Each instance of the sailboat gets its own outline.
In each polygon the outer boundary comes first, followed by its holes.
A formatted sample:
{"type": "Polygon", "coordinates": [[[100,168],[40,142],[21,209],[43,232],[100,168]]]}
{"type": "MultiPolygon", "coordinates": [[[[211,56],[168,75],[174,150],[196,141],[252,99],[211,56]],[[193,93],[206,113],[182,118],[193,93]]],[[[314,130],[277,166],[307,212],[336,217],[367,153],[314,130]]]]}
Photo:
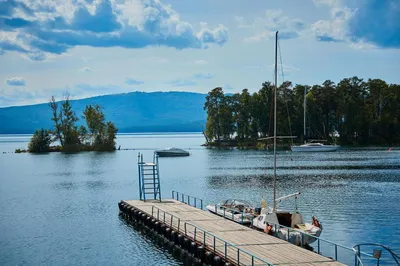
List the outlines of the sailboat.
{"type": "Polygon", "coordinates": [[[276,33],[275,56],[275,70],[274,103],[274,164],[273,199],[273,206],[269,207],[263,199],[261,205],[261,210],[259,215],[253,219],[252,226],[267,233],[278,237],[291,243],[302,246],[311,244],[317,239],[314,237],[319,237],[322,231],[322,225],[313,215],[311,223],[306,223],[301,213],[298,212],[297,205],[297,199],[301,192],[297,192],[277,199],[276,196],[276,141],[277,137],[276,135],[277,129],[276,120],[276,101],[277,79],[277,68],[278,30],[276,33]],[[278,209],[278,205],[281,201],[295,197],[295,206],[294,211],[290,211],[278,209]]]}
{"type": "MultiPolygon", "coordinates": [[[[313,140],[301,145],[291,145],[291,151],[296,152],[324,152],[335,151],[337,150],[339,146],[338,145],[334,145],[324,144],[325,140],[313,140]]],[[[306,136],[306,92],[307,88],[305,86],[304,91],[304,120],[303,124],[304,130],[304,136],[306,136]]]]}

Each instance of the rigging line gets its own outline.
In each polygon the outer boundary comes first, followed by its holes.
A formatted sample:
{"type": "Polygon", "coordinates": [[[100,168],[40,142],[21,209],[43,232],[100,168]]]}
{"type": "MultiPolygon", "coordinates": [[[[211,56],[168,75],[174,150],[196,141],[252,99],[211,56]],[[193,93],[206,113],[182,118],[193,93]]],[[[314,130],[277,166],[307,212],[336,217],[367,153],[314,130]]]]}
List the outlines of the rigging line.
{"type": "MultiPolygon", "coordinates": [[[[285,89],[283,94],[286,105],[286,106],[288,117],[289,128],[290,136],[292,136],[291,123],[290,115],[288,105],[288,103],[285,96],[286,96],[286,94],[285,89]]],[[[282,79],[282,83],[283,85],[285,80],[284,76],[284,73],[282,59],[280,44],[280,42],[278,39],[278,46],[280,62],[281,66],[282,79]]],[[[293,140],[291,138],[290,140],[291,144],[293,144],[293,140]]]]}
{"type": "Polygon", "coordinates": [[[308,203],[307,200],[303,203],[305,203],[305,205],[307,205],[310,209],[312,213],[312,215],[316,217],[315,213],[312,207],[311,208],[311,204],[308,203]]]}

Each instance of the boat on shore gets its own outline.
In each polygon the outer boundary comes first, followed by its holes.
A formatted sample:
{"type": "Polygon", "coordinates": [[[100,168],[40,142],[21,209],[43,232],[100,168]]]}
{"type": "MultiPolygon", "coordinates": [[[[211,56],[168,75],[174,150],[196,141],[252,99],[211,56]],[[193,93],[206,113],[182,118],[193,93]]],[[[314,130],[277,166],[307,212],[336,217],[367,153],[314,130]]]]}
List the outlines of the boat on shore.
{"type": "Polygon", "coordinates": [[[169,148],[168,148],[160,150],[156,150],[155,153],[160,157],[176,157],[185,156],[189,156],[190,154],[188,151],[181,149],[173,147],[169,148]]]}

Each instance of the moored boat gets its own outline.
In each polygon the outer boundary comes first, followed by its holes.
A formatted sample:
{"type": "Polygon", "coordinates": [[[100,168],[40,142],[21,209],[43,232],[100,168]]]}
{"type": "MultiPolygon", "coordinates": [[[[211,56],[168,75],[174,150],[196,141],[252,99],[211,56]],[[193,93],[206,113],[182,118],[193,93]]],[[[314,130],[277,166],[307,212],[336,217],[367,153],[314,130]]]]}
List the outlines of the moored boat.
{"type": "Polygon", "coordinates": [[[264,232],[296,245],[305,246],[314,242],[322,233],[322,225],[313,215],[311,223],[305,223],[303,216],[297,209],[297,202],[296,200],[295,208],[293,212],[276,208],[278,203],[293,196],[297,201],[297,197],[301,194],[298,192],[293,194],[276,199],[275,209],[270,207],[265,206],[262,208],[259,216],[254,218],[252,224],[253,227],[264,232]]]}
{"type": "Polygon", "coordinates": [[[210,204],[205,207],[210,212],[241,224],[247,225],[251,224],[253,218],[257,216],[257,211],[248,201],[236,199],[227,199],[222,201],[218,204],[210,204]]]}
{"type": "Polygon", "coordinates": [[[156,150],[155,153],[160,157],[173,157],[184,156],[188,156],[191,154],[187,151],[182,149],[171,147],[172,148],[168,148],[161,150],[156,150]]]}
{"type": "Polygon", "coordinates": [[[291,146],[291,150],[294,152],[324,152],[335,151],[337,150],[339,146],[338,145],[334,145],[324,144],[320,142],[310,142],[305,144],[296,146],[295,145],[291,146]]]}

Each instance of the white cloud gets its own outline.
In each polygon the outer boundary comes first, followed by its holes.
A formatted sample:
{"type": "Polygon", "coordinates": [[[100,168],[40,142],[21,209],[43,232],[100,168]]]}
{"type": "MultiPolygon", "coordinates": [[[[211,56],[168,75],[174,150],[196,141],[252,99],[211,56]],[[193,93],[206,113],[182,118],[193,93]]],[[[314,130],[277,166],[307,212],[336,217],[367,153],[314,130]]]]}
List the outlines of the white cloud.
{"type": "Polygon", "coordinates": [[[89,67],[84,67],[80,70],[83,72],[90,72],[93,70],[89,67]]]}
{"type": "Polygon", "coordinates": [[[319,20],[312,25],[312,30],[318,40],[323,41],[331,41],[348,43],[352,47],[358,49],[375,48],[379,47],[384,48],[400,48],[400,5],[398,0],[374,1],[369,0],[357,2],[357,8],[351,8],[350,5],[355,3],[348,0],[313,0],[317,6],[325,5],[329,7],[331,18],[328,20],[319,20]]]}
{"type": "Polygon", "coordinates": [[[245,18],[241,17],[234,17],[238,24],[237,28],[249,29],[253,29],[253,35],[245,38],[246,43],[247,42],[259,41],[263,39],[271,39],[275,38],[275,32],[278,31],[281,39],[288,39],[295,38],[299,37],[306,28],[306,24],[302,20],[298,19],[291,19],[283,14],[282,10],[266,10],[265,16],[261,18],[259,17],[250,23],[246,23],[245,18]]]}
{"type": "Polygon", "coordinates": [[[26,55],[33,60],[40,61],[44,60],[48,54],[62,55],[70,49],[77,46],[106,47],[119,47],[135,49],[151,46],[164,46],[179,49],[194,48],[199,49],[206,48],[212,44],[223,45],[228,39],[228,31],[222,24],[210,29],[205,22],[200,24],[200,30],[196,30],[192,24],[182,20],[179,15],[170,5],[164,4],[159,0],[132,0],[128,1],[100,0],[93,1],[85,0],[62,0],[46,1],[26,0],[22,2],[15,0],[1,1],[1,9],[0,17],[3,30],[0,34],[0,51],[14,51],[26,55]]]}
{"type": "Polygon", "coordinates": [[[337,6],[341,5],[342,1],[340,0],[313,0],[313,1],[317,6],[326,5],[333,7],[333,6],[337,6]]]}
{"type": "Polygon", "coordinates": [[[348,28],[347,27],[348,20],[354,15],[354,10],[346,7],[339,8],[337,7],[331,7],[331,20],[320,20],[312,24],[312,30],[315,34],[319,40],[334,41],[345,41],[347,37],[348,28]]]}
{"type": "Polygon", "coordinates": [[[193,79],[212,79],[213,77],[214,76],[210,73],[196,73],[193,75],[193,79]]]}
{"type": "Polygon", "coordinates": [[[205,60],[195,60],[194,63],[196,65],[206,65],[209,63],[205,60]]]}

